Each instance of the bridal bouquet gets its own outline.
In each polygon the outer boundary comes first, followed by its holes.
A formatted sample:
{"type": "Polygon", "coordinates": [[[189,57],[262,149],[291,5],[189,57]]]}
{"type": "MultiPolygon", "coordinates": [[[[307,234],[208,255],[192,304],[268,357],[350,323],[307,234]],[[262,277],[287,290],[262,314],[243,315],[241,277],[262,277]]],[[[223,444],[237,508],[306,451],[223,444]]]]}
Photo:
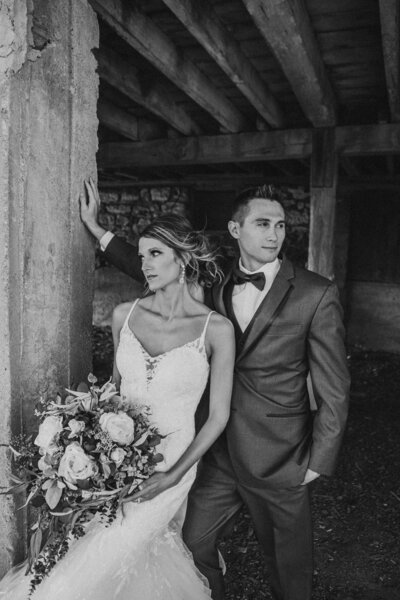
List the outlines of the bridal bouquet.
{"type": "Polygon", "coordinates": [[[149,411],[144,407],[127,407],[118,394],[115,385],[109,381],[101,387],[96,385],[97,380],[91,373],[87,379],[91,385],[81,384],[76,391],[66,389],[67,397],[48,401],[41,399],[40,409],[35,411],[40,420],[38,435],[27,438],[19,437],[11,447],[15,462],[14,489],[26,490],[27,498],[24,506],[31,505],[37,509],[37,519],[32,528],[28,559],[28,572],[32,572],[31,593],[54,565],[67,551],[72,540],[85,534],[88,523],[95,518],[109,524],[115,519],[118,506],[146,479],[152,474],[157,463],[163,460],[163,456],[156,451],[162,437],[149,421],[149,411]]]}

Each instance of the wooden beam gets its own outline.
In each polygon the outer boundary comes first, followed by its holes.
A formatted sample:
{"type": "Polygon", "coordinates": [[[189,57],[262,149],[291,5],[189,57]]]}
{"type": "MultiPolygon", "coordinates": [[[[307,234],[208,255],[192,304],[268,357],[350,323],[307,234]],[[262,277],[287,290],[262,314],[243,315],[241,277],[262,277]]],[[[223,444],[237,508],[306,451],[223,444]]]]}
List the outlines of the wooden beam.
{"type": "Polygon", "coordinates": [[[98,184],[100,189],[107,189],[130,188],[152,186],[157,186],[190,187],[195,189],[212,190],[237,190],[252,186],[261,185],[267,182],[277,185],[308,186],[309,182],[309,178],[303,177],[296,177],[290,178],[278,176],[267,176],[263,173],[255,173],[251,175],[228,173],[217,176],[209,175],[184,175],[178,178],[170,177],[162,179],[148,178],[135,181],[127,181],[120,178],[113,180],[100,179],[98,184]]]}
{"type": "Polygon", "coordinates": [[[98,51],[98,69],[100,77],[112,86],[116,88],[128,97],[138,104],[144,107],[154,114],[185,135],[189,135],[199,133],[199,128],[190,116],[180,107],[176,106],[163,86],[156,82],[146,88],[141,83],[137,70],[126,62],[116,53],[110,49],[98,51]]]}
{"type": "Polygon", "coordinates": [[[336,122],[336,104],[334,94],[326,72],[308,14],[303,0],[283,0],[277,1],[253,0],[242,0],[258,28],[279,62],[305,114],[315,127],[333,126],[336,122]]]}
{"type": "Polygon", "coordinates": [[[172,82],[212,116],[222,126],[230,132],[237,132],[245,129],[247,125],[246,120],[240,112],[194,64],[183,56],[183,55],[170,39],[142,12],[134,5],[129,5],[120,0],[91,0],[91,4],[96,11],[118,35],[143,56],[165,76],[169,78],[172,82]]]}
{"type": "MultiPolygon", "coordinates": [[[[139,140],[143,141],[163,138],[165,135],[165,123],[144,118],[138,118],[138,130],[139,140]]],[[[168,128],[169,131],[174,131],[178,137],[180,134],[175,130],[168,128]]]]}
{"type": "MultiPolygon", "coordinates": [[[[101,145],[98,156],[99,165],[104,168],[152,167],[159,165],[211,164],[220,163],[262,161],[273,161],[285,159],[302,159],[310,156],[312,147],[312,129],[295,129],[291,130],[194,137],[178,139],[167,139],[144,142],[109,143],[101,145]]],[[[335,144],[338,154],[346,156],[373,156],[381,154],[400,154],[400,124],[382,124],[369,126],[352,126],[335,128],[335,144]]]]}
{"type": "Polygon", "coordinates": [[[400,122],[400,4],[398,0],[379,0],[383,53],[385,69],[387,92],[391,118],[392,122],[400,122]]]}
{"type": "Polygon", "coordinates": [[[132,115],[121,109],[109,101],[104,99],[100,99],[97,108],[97,114],[100,122],[110,129],[124,136],[129,139],[137,141],[139,139],[138,128],[138,119],[132,115]]]}
{"type": "Polygon", "coordinates": [[[149,167],[157,165],[171,165],[211,164],[229,162],[246,162],[260,160],[275,160],[289,158],[298,158],[311,153],[311,130],[300,130],[295,130],[263,132],[184,138],[177,140],[169,139],[143,143],[112,143],[104,144],[100,147],[98,157],[99,165],[105,168],[138,167],[149,167]]]}
{"type": "Polygon", "coordinates": [[[381,154],[400,154],[400,124],[380,124],[378,125],[350,126],[336,128],[336,147],[340,155],[349,156],[373,156],[381,154]]]}
{"type": "Polygon", "coordinates": [[[244,95],[261,116],[274,128],[283,128],[284,124],[283,112],[266,84],[247,57],[243,53],[239,44],[228,31],[215,12],[209,0],[166,0],[162,0],[197,40],[244,95]]]}
{"type": "Polygon", "coordinates": [[[332,280],[334,279],[335,231],[336,195],[338,164],[337,153],[335,145],[335,129],[331,128],[313,131],[313,146],[311,162],[310,195],[310,222],[308,268],[332,280]]]}
{"type": "MultiPolygon", "coordinates": [[[[282,177],[255,173],[252,177],[248,176],[239,177],[233,174],[229,176],[216,178],[211,176],[203,175],[193,176],[171,177],[162,179],[158,178],[138,178],[137,181],[130,181],[113,178],[107,180],[101,172],[98,185],[102,189],[107,189],[130,188],[152,186],[186,186],[204,190],[236,190],[255,185],[260,185],[267,182],[279,185],[301,186],[308,189],[310,181],[310,179],[304,176],[282,177]]],[[[371,190],[389,190],[400,191],[400,178],[372,178],[366,181],[364,177],[359,180],[349,181],[343,178],[338,182],[337,187],[340,193],[371,190]]]]}
{"type": "Polygon", "coordinates": [[[340,164],[348,177],[359,177],[360,175],[360,171],[357,167],[354,161],[347,157],[343,156],[340,159],[340,164]]]}

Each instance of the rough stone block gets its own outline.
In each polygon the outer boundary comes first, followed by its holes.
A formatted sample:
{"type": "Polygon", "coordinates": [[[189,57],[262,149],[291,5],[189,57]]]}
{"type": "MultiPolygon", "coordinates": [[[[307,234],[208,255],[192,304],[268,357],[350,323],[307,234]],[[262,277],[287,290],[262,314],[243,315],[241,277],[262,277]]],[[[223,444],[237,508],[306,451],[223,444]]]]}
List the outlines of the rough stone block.
{"type": "Polygon", "coordinates": [[[130,205],[119,203],[115,203],[117,204],[109,204],[105,207],[104,211],[110,214],[130,214],[132,211],[132,206],[130,205]]]}
{"type": "Polygon", "coordinates": [[[164,202],[168,201],[169,198],[171,193],[171,188],[167,187],[160,187],[156,188],[154,187],[150,189],[151,200],[154,202],[164,202]]]}
{"type": "Polygon", "coordinates": [[[116,192],[111,192],[101,191],[99,192],[101,203],[104,204],[117,203],[119,200],[119,194],[116,192]]]}
{"type": "Polygon", "coordinates": [[[140,196],[139,189],[137,188],[133,188],[129,191],[125,190],[121,192],[120,201],[123,204],[135,203],[139,201],[140,200],[140,196]]]}

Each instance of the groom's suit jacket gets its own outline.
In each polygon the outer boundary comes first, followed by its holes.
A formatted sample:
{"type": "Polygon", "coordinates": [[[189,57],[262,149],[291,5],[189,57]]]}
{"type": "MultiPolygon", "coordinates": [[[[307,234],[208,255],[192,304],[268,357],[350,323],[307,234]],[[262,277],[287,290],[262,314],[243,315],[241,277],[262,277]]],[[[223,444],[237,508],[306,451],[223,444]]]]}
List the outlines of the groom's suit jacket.
{"type": "Polygon", "coordinates": [[[240,331],[231,307],[232,282],[229,271],[222,285],[214,286],[208,294],[207,305],[233,320],[235,326],[237,345],[231,415],[224,438],[217,442],[207,458],[223,465],[226,449],[238,480],[243,484],[258,487],[269,485],[281,487],[297,485],[302,482],[307,468],[328,476],[333,472],[344,432],[348,409],[349,377],[347,368],[341,307],[336,286],[326,279],[312,272],[297,267],[285,258],[268,294],[256,312],[245,332],[240,331]],[[311,412],[307,381],[309,373],[317,410],[311,412]]]}
{"type": "MultiPolygon", "coordinates": [[[[326,279],[314,273],[294,266],[290,261],[283,259],[280,269],[268,293],[256,312],[245,332],[241,332],[235,320],[231,305],[232,282],[229,268],[223,283],[206,290],[206,302],[209,307],[230,318],[234,322],[237,344],[231,415],[226,431],[210,450],[205,460],[214,462],[222,468],[229,463],[241,484],[257,487],[269,486],[288,487],[298,485],[303,480],[306,469],[310,468],[320,474],[331,474],[334,468],[345,428],[348,408],[349,377],[346,362],[342,313],[336,286],[326,279]],[[309,373],[317,408],[316,412],[311,412],[307,383],[309,373]]],[[[106,256],[119,268],[136,279],[142,277],[136,249],[115,236],[106,248],[106,256]]]]}

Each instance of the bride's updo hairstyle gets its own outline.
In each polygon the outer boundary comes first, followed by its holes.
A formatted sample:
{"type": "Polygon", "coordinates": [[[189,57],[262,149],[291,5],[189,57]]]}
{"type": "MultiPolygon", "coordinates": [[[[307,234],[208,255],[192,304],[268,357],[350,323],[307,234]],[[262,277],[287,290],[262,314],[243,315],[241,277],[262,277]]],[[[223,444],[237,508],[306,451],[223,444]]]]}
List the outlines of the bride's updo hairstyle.
{"type": "Polygon", "coordinates": [[[222,281],[223,274],[218,262],[220,255],[217,250],[212,247],[204,231],[195,231],[189,221],[184,217],[172,214],[166,214],[157,218],[149,225],[144,229],[139,238],[153,238],[160,241],[173,250],[178,258],[182,261],[185,266],[185,275],[187,283],[198,283],[206,287],[210,287],[213,283],[222,281]]]}

